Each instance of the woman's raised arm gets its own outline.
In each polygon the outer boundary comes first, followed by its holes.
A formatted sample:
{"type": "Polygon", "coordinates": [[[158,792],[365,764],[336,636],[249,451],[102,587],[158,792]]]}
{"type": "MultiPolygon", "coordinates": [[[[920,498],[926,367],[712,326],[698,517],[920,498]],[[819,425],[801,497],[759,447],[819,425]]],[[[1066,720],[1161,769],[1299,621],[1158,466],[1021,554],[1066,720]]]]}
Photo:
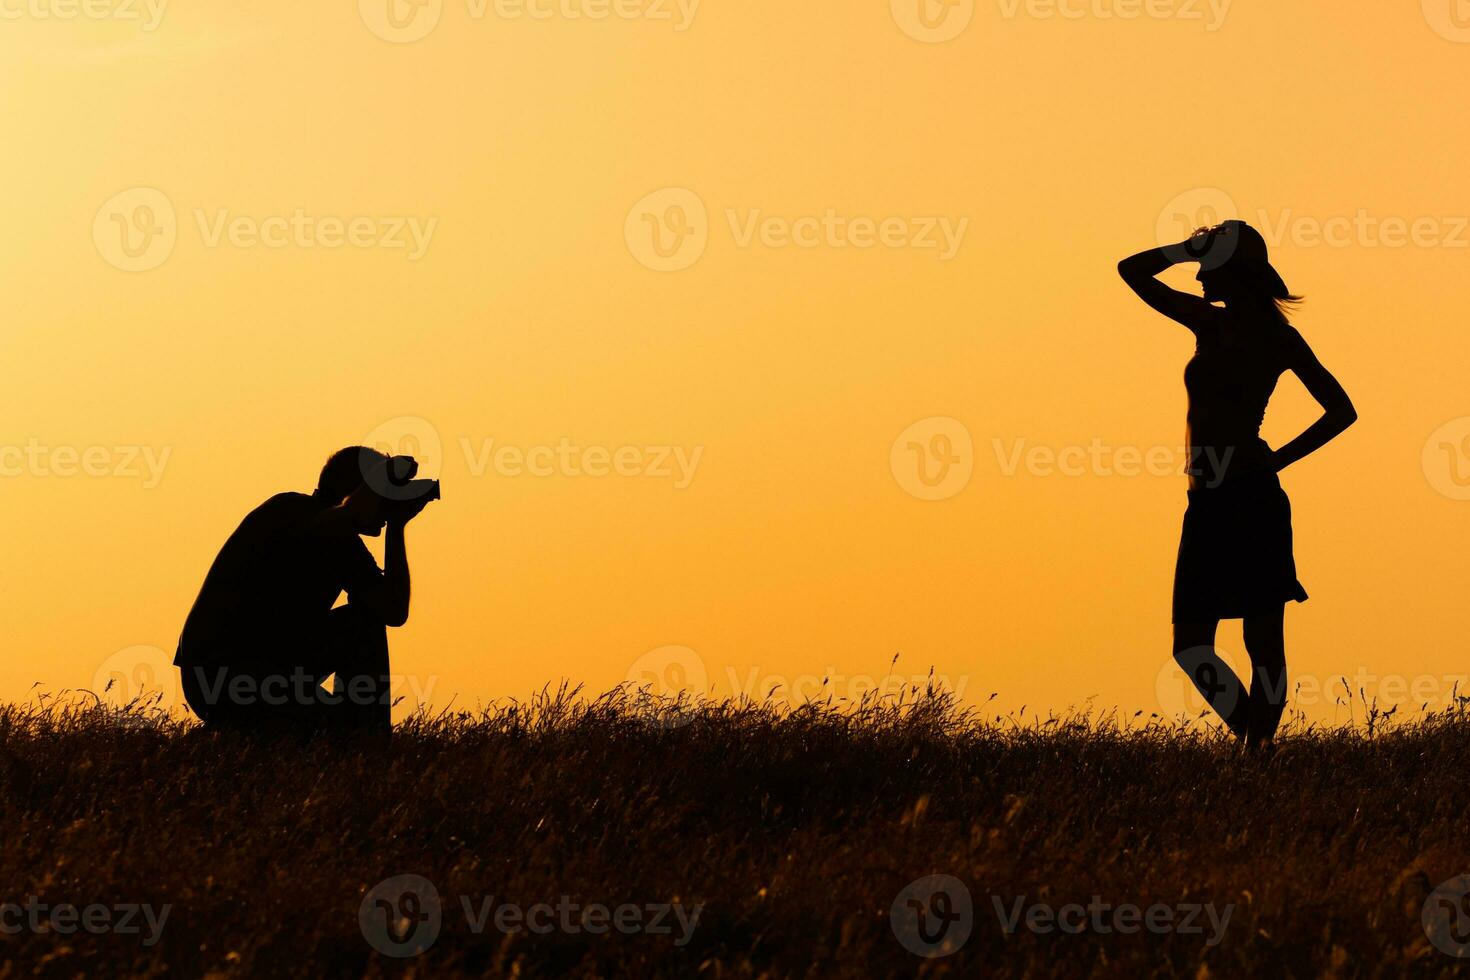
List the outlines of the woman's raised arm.
{"type": "Polygon", "coordinates": [[[1173,265],[1198,259],[1193,251],[1198,235],[1185,242],[1170,246],[1150,249],[1128,257],[1118,263],[1118,272],[1125,282],[1145,303],[1158,312],[1196,331],[1217,310],[1200,296],[1173,289],[1157,279],[1158,275],[1173,265]]]}

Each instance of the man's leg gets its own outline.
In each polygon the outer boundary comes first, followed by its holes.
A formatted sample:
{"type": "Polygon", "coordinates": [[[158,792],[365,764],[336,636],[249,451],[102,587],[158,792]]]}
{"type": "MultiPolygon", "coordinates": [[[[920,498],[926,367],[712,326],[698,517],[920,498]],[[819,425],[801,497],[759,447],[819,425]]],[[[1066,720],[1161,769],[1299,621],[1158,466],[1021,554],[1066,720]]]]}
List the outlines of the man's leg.
{"type": "Polygon", "coordinates": [[[239,686],[231,684],[231,674],[228,668],[219,665],[211,666],[194,664],[180,666],[181,687],[187,704],[206,727],[213,730],[247,728],[252,705],[236,704],[232,698],[240,694],[239,686]]]}
{"type": "Polygon", "coordinates": [[[335,692],[340,702],[330,709],[334,720],[329,727],[336,731],[349,731],[386,736],[391,730],[391,684],[386,626],[361,612],[350,604],[331,610],[327,645],[336,679],[335,692]]]}

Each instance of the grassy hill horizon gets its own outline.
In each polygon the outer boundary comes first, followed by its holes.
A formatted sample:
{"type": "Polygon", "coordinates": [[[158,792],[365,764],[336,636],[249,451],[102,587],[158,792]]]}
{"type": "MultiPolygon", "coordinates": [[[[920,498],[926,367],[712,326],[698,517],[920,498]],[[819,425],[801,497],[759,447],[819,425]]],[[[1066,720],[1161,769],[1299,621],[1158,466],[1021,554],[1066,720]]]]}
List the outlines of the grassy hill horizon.
{"type": "Polygon", "coordinates": [[[625,687],[594,698],[564,686],[524,701],[410,717],[387,745],[225,737],[138,704],[121,713],[81,694],[0,707],[0,810],[10,841],[0,860],[0,957],[15,974],[279,975],[706,976],[1007,976],[1456,975],[1470,949],[1470,851],[1464,831],[1470,793],[1459,762],[1470,748],[1470,698],[1446,710],[1332,728],[1290,720],[1273,756],[1257,759],[1199,721],[1150,720],[1130,728],[1114,715],[998,720],[941,692],[913,690],[901,698],[783,708],[768,703],[657,698],[625,687]]]}

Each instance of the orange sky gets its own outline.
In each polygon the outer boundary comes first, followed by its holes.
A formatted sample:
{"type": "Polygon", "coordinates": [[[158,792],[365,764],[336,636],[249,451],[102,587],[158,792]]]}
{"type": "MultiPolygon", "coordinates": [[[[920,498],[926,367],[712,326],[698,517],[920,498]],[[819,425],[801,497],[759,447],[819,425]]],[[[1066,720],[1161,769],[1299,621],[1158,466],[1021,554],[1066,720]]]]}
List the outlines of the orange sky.
{"type": "MultiPolygon", "coordinates": [[[[806,4],[659,0],[364,0],[359,4],[251,4],[248,14],[152,0],[0,0],[1,242],[3,289],[0,485],[11,521],[0,556],[7,648],[0,697],[141,677],[166,658],[213,553],[245,512],[278,489],[308,489],[329,450],[366,439],[419,450],[446,495],[410,528],[414,614],[392,640],[403,693],[443,706],[522,695],[565,676],[599,691],[631,677],[763,694],[771,687],[852,695],[887,675],[941,674],[968,699],[1042,711],[1083,704],[1167,712],[1183,700],[1169,661],[1169,587],[1186,486],[1177,469],[1189,335],[1143,307],[1115,277],[1117,258],[1231,211],[1263,229],[1289,286],[1308,297],[1297,324],[1354,397],[1362,420],[1338,442],[1283,475],[1295,508],[1299,573],[1313,599],[1288,613],[1288,656],[1310,715],[1344,718],[1321,688],[1342,674],[1386,703],[1444,699],[1466,665],[1459,626],[1470,566],[1457,545],[1470,531],[1466,154],[1470,22],[1449,3],[1364,5],[1102,0],[806,4]]],[[[1264,431],[1278,445],[1315,416],[1301,385],[1283,380],[1264,431]]],[[[1222,648],[1239,651],[1238,625],[1225,626],[1222,648]]]]}

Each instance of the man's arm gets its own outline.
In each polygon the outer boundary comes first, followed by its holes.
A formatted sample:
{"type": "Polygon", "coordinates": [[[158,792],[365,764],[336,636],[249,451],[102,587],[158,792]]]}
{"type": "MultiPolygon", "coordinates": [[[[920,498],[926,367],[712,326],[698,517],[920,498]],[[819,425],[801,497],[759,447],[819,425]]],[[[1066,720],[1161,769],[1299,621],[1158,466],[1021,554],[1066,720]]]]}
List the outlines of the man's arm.
{"type": "Polygon", "coordinates": [[[411,590],[410,575],[406,550],[405,525],[418,514],[428,502],[427,497],[415,502],[400,502],[396,511],[385,524],[384,568],[373,584],[372,589],[362,596],[352,596],[353,603],[361,603],[376,614],[387,627],[403,626],[409,617],[411,590]]]}
{"type": "Polygon", "coordinates": [[[385,530],[385,549],[383,577],[375,604],[386,626],[399,627],[406,623],[409,613],[411,586],[405,539],[405,522],[393,521],[387,524],[385,530]]]}

